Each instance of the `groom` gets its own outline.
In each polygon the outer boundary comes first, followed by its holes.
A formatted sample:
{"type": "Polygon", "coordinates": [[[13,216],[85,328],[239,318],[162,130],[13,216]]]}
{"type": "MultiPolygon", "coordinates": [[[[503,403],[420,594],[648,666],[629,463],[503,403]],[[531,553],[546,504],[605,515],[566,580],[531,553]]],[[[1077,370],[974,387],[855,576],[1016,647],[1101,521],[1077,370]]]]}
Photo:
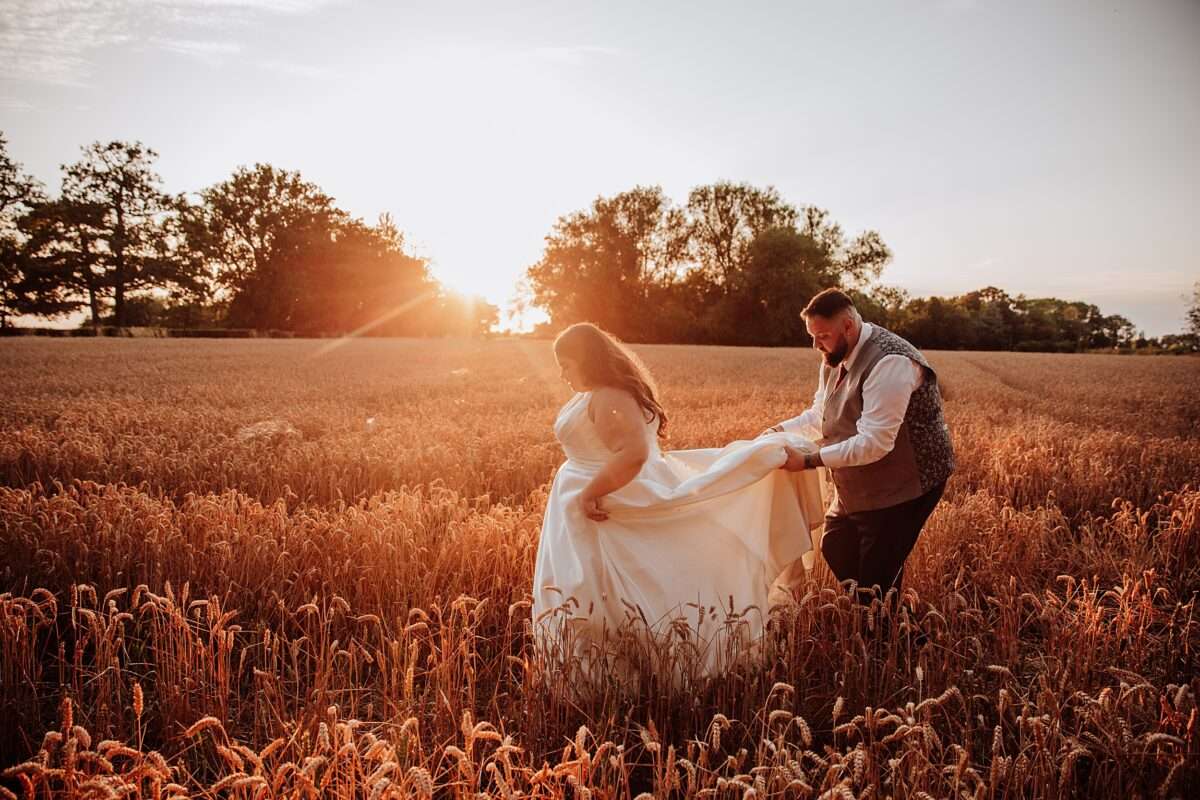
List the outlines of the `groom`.
{"type": "Polygon", "coordinates": [[[806,434],[822,446],[817,454],[803,454],[789,447],[785,469],[796,471],[824,466],[829,469],[836,492],[826,517],[821,552],[839,581],[855,580],[860,588],[859,600],[868,603],[875,590],[885,597],[889,589],[900,589],[904,564],[930,514],[942,496],[948,478],[954,469],[954,457],[935,372],[920,352],[906,340],[881,327],[863,321],[849,296],[836,289],[826,289],[815,296],[802,312],[814,347],[822,353],[818,388],[810,409],[767,430],[806,434]]]}

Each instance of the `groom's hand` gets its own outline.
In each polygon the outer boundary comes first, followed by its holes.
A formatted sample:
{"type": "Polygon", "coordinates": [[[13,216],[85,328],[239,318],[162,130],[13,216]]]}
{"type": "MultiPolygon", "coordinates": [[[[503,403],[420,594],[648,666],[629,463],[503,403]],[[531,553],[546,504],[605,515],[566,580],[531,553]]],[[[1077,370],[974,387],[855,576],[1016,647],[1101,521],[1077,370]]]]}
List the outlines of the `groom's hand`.
{"type": "Polygon", "coordinates": [[[800,471],[815,468],[823,465],[819,452],[814,454],[804,454],[794,448],[789,446],[785,446],[785,451],[787,458],[782,468],[789,471],[800,471]]]}
{"type": "Polygon", "coordinates": [[[579,502],[584,514],[590,519],[594,521],[603,521],[607,520],[609,516],[608,512],[601,508],[599,504],[599,498],[591,497],[585,493],[580,495],[579,502]]]}

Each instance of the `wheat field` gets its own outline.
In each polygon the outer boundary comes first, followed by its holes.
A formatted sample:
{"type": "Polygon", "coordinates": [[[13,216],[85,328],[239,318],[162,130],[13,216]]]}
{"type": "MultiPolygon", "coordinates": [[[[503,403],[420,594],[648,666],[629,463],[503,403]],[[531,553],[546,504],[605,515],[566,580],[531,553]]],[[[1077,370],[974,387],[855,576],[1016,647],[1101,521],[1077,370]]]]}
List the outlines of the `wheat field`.
{"type": "MultiPolygon", "coordinates": [[[[215,341],[101,339],[0,341],[0,762],[4,797],[597,797],[815,798],[1188,797],[1200,788],[1200,618],[1200,359],[962,353],[930,354],[943,379],[960,467],[913,553],[899,610],[853,606],[819,564],[796,606],[773,616],[762,657],[721,678],[669,683],[648,669],[628,684],[577,691],[534,656],[529,595],[545,490],[561,458],[550,424],[569,392],[558,380],[548,341],[215,341]],[[913,645],[913,625],[928,633],[928,646],[913,645]]],[[[815,385],[817,357],[803,350],[637,347],[661,385],[674,448],[713,446],[750,435],[803,409],[815,385]]]]}

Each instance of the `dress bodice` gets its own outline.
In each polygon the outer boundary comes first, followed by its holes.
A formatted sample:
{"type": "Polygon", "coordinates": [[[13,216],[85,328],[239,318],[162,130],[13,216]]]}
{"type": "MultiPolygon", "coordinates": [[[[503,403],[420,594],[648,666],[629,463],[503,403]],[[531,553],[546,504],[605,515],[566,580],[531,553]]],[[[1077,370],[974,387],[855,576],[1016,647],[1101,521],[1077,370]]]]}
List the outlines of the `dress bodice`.
{"type": "MultiPolygon", "coordinates": [[[[568,459],[573,465],[585,468],[599,468],[610,460],[614,454],[603,443],[589,415],[588,407],[592,396],[591,392],[576,393],[560,411],[554,426],[554,432],[568,459]]],[[[657,434],[659,422],[656,417],[645,425],[644,431],[651,455],[659,453],[657,434]]]]}

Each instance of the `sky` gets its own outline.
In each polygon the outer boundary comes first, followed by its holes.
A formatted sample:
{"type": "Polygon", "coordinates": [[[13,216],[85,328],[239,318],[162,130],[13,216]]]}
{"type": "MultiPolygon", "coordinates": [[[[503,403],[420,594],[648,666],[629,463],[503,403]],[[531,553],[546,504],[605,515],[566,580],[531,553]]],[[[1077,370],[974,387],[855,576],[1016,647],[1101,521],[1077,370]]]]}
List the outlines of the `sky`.
{"type": "Polygon", "coordinates": [[[365,2],[313,0],[5,0],[0,6],[0,121],[12,156],[55,192],[61,169],[92,141],[139,139],[159,152],[158,169],[169,192],[198,191],[257,161],[297,171],[335,197],[340,207],[369,221],[388,211],[440,281],[505,306],[557,218],[636,185],[659,185],[680,205],[691,188],[723,179],[775,186],[789,203],[825,207],[850,235],[876,229],[895,254],[880,281],[920,295],[952,295],[994,284],[1012,293],[1095,302],[1106,314],[1123,313],[1150,336],[1180,331],[1200,263],[1200,1],[1054,2],[944,0],[788,2],[365,2]]]}

